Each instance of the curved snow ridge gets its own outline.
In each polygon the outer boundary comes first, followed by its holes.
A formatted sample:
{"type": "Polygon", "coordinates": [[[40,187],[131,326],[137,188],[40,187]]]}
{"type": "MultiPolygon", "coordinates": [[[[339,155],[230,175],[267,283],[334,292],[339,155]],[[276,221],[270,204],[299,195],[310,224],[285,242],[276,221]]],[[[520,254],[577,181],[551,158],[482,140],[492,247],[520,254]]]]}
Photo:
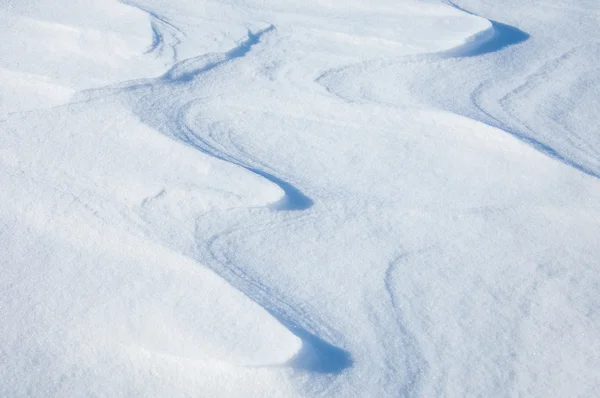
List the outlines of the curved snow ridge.
{"type": "Polygon", "coordinates": [[[461,12],[476,18],[482,24],[482,29],[465,37],[462,42],[451,47],[431,52],[425,52],[414,54],[401,55],[391,59],[374,59],[351,64],[325,71],[315,78],[314,82],[326,88],[327,91],[348,102],[355,102],[358,96],[364,97],[365,92],[361,89],[344,86],[345,82],[354,80],[357,74],[361,74],[368,70],[386,67],[397,63],[404,64],[427,62],[434,62],[442,58],[462,58],[479,56],[499,51],[507,47],[518,44],[528,39],[529,35],[517,28],[478,16],[463,9],[450,2],[443,1],[443,3],[461,12]],[[334,87],[337,80],[339,87],[334,87]]]}
{"type": "MultiPolygon", "coordinates": [[[[524,104],[516,105],[516,100],[526,95],[533,98],[540,81],[553,81],[552,86],[562,86],[552,93],[563,96],[568,95],[570,87],[562,87],[571,82],[568,78],[556,79],[549,78],[550,73],[554,73],[573,56],[579,51],[597,51],[589,46],[585,48],[576,48],[544,65],[537,73],[524,77],[524,82],[498,100],[502,114],[487,110],[480,97],[488,81],[484,81],[471,93],[469,105],[457,104],[456,98],[449,98],[455,93],[448,93],[446,97],[440,97],[441,93],[422,89],[421,84],[431,86],[431,81],[421,83],[414,88],[408,88],[405,96],[418,97],[422,95],[421,91],[430,92],[437,97],[425,98],[424,103],[476,120],[498,129],[540,152],[566,165],[595,178],[599,178],[597,151],[593,146],[594,139],[583,139],[568,128],[583,129],[571,121],[575,126],[564,126],[557,122],[563,115],[564,111],[556,109],[556,105],[548,105],[555,111],[545,119],[553,122],[552,126],[547,131],[564,131],[564,133],[551,135],[543,131],[537,131],[528,123],[529,119],[539,119],[538,113],[547,113],[547,107],[538,106],[544,103],[539,99],[548,97],[549,93],[534,99],[531,103],[540,108],[537,112],[520,112],[524,104]],[[446,104],[452,104],[453,108],[448,108],[446,104]]],[[[465,63],[470,58],[497,53],[509,47],[518,45],[529,39],[529,34],[516,27],[488,19],[490,27],[466,39],[465,43],[452,49],[436,53],[404,56],[397,62],[376,60],[329,71],[318,77],[315,81],[333,94],[347,102],[372,102],[382,106],[395,107],[403,103],[402,95],[394,95],[394,101],[382,101],[372,89],[366,90],[358,84],[349,85],[345,82],[358,80],[361,74],[398,65],[402,68],[406,64],[406,71],[411,72],[412,63],[416,63],[432,69],[441,65],[456,68],[456,64],[451,63],[453,59],[462,59],[465,63]]],[[[571,83],[585,86],[591,93],[595,76],[590,71],[590,76],[579,76],[577,81],[571,83]]],[[[592,56],[577,63],[577,67],[593,69],[592,65],[586,65],[588,59],[596,59],[592,56]]],[[[445,3],[469,15],[476,15],[450,2],[445,3]]],[[[589,110],[581,115],[588,119],[589,110]]],[[[549,85],[544,85],[544,90],[548,90],[549,85]]],[[[578,101],[573,99],[570,106],[578,101]]],[[[576,62],[571,60],[574,68],[576,62]]]]}
{"type": "Polygon", "coordinates": [[[221,277],[192,259],[154,244],[132,251],[136,256],[138,267],[145,267],[151,278],[132,284],[130,291],[126,289],[107,302],[99,305],[88,315],[91,324],[97,319],[102,319],[105,311],[128,314],[127,308],[120,301],[132,302],[138,296],[145,300],[146,305],[134,312],[138,319],[128,323],[126,319],[114,323],[116,330],[106,329],[98,335],[102,337],[112,334],[121,338],[120,343],[128,345],[128,339],[133,338],[130,347],[143,349],[177,358],[187,358],[205,362],[225,363],[234,367],[284,365],[302,350],[302,341],[292,334],[264,309],[221,277]],[[154,323],[162,326],[158,328],[146,327],[154,323]],[[226,307],[227,311],[213,310],[226,307]],[[120,325],[131,325],[127,329],[120,325]],[[120,311],[116,310],[121,306],[125,307],[120,311]]]}
{"type": "MultiPolygon", "coordinates": [[[[209,138],[204,138],[202,134],[198,134],[190,125],[190,120],[200,117],[193,112],[197,99],[192,99],[181,107],[176,118],[177,130],[170,133],[204,153],[224,161],[240,166],[280,187],[284,195],[270,206],[275,210],[304,210],[310,208],[314,202],[299,189],[290,183],[263,168],[254,165],[221,150],[217,148],[219,144],[211,143],[209,138]]],[[[253,47],[259,43],[262,36],[275,31],[275,25],[269,25],[268,27],[256,32],[248,31],[247,39],[243,41],[237,46],[224,53],[211,53],[179,62],[158,80],[170,86],[189,83],[201,75],[236,59],[243,57],[251,51],[253,47]]]]}
{"type": "MultiPolygon", "coordinates": [[[[203,119],[195,105],[203,101],[193,95],[193,89],[201,87],[198,82],[205,73],[212,71],[246,55],[259,43],[262,36],[275,30],[275,26],[271,25],[257,32],[248,31],[248,37],[238,45],[226,52],[206,54],[179,62],[161,77],[141,82],[133,82],[131,87],[124,86],[119,91],[127,97],[144,123],[166,135],[212,157],[244,169],[278,186],[282,191],[282,196],[268,207],[277,211],[299,211],[309,209],[314,201],[291,183],[276,175],[276,171],[240,151],[229,141],[220,141],[218,133],[194,125],[194,120],[203,119]]],[[[202,263],[211,263],[210,268],[244,294],[265,309],[282,325],[302,341],[301,349],[284,364],[295,369],[318,373],[339,373],[352,365],[351,355],[346,351],[329,343],[309,330],[322,330],[316,325],[309,328],[300,325],[311,324],[308,314],[300,313],[282,299],[260,281],[246,274],[211,247],[218,236],[206,242],[208,254],[202,263]]],[[[198,241],[205,241],[206,237],[198,237],[198,241]]]]}
{"type": "Polygon", "coordinates": [[[468,37],[464,40],[464,44],[459,45],[451,49],[437,53],[437,54],[441,55],[458,57],[465,56],[469,56],[488,43],[494,38],[495,34],[495,30],[493,25],[490,20],[485,20],[489,23],[489,27],[468,37]]]}
{"type": "Polygon", "coordinates": [[[0,12],[0,20],[6,28],[2,33],[2,39],[5,45],[0,61],[1,69],[8,69],[32,75],[42,76],[70,90],[77,91],[92,87],[103,86],[114,82],[132,79],[142,74],[154,75],[165,70],[161,62],[141,55],[147,45],[147,19],[144,13],[118,2],[94,2],[90,0],[83,0],[74,3],[65,10],[58,4],[51,2],[44,6],[40,3],[34,7],[26,3],[15,5],[16,8],[9,13],[0,12]],[[27,48],[27,52],[21,53],[20,48],[27,48]]]}
{"type": "Polygon", "coordinates": [[[354,362],[349,352],[328,342],[320,336],[329,337],[328,329],[323,321],[315,319],[298,305],[288,301],[283,293],[274,288],[267,286],[258,278],[250,274],[232,260],[225,247],[220,247],[227,244],[225,238],[244,229],[235,226],[209,238],[199,247],[203,263],[207,264],[218,275],[263,308],[275,319],[301,341],[301,347],[297,353],[284,364],[296,370],[324,374],[339,374],[352,366],[354,362]]]}
{"type": "MultiPolygon", "coordinates": [[[[208,254],[203,261],[211,265],[211,269],[266,310],[281,324],[301,340],[302,344],[298,353],[284,364],[294,369],[316,373],[338,374],[352,366],[353,362],[351,354],[347,351],[332,344],[309,330],[322,330],[321,323],[317,323],[311,320],[309,315],[297,309],[298,307],[287,303],[283,295],[265,285],[258,279],[248,274],[229,259],[226,252],[217,247],[223,237],[233,232],[225,230],[224,234],[216,234],[203,245],[208,254]]],[[[280,187],[284,193],[282,198],[269,206],[272,210],[281,211],[296,211],[305,210],[313,206],[313,201],[293,185],[267,172],[255,167],[250,166],[246,161],[223,152],[218,148],[219,144],[203,138],[187,125],[185,128],[189,144],[201,151],[216,158],[241,167],[272,182],[280,187]]]]}
{"type": "Polygon", "coordinates": [[[184,83],[192,80],[201,73],[206,72],[237,58],[243,57],[251,50],[254,45],[258,44],[263,35],[276,30],[273,24],[266,28],[257,32],[253,32],[248,28],[247,39],[232,49],[224,53],[214,53],[202,55],[198,57],[188,59],[178,63],[171,68],[163,77],[164,80],[171,82],[184,83]]]}
{"type": "Polygon", "coordinates": [[[444,3],[460,11],[478,18],[484,19],[489,23],[489,27],[467,38],[464,44],[458,46],[452,49],[442,52],[442,55],[453,57],[471,57],[483,55],[499,51],[507,47],[521,43],[525,41],[529,38],[529,34],[515,27],[492,20],[486,19],[470,12],[457,5],[451,1],[445,0],[444,3]]]}
{"type": "MultiPolygon", "coordinates": [[[[292,211],[305,210],[313,206],[314,202],[299,189],[289,182],[268,171],[268,166],[261,164],[255,165],[244,159],[252,158],[243,152],[240,157],[233,154],[231,150],[227,152],[223,148],[224,142],[216,142],[214,138],[216,133],[212,131],[207,134],[199,134],[195,131],[203,131],[193,127],[193,121],[201,118],[201,114],[194,109],[194,105],[201,101],[196,100],[192,100],[182,108],[178,117],[180,132],[183,135],[185,142],[202,152],[216,158],[243,168],[254,174],[259,176],[267,180],[276,185],[281,189],[283,194],[280,199],[270,204],[269,207],[275,210],[292,211]]],[[[230,141],[230,149],[233,145],[230,141]]]]}
{"type": "Polygon", "coordinates": [[[173,139],[179,141],[215,158],[243,168],[280,188],[282,195],[269,204],[273,210],[302,210],[310,208],[313,204],[312,200],[291,183],[285,180],[259,162],[248,161],[227,152],[227,148],[223,149],[222,143],[212,142],[205,132],[197,133],[189,121],[202,116],[195,113],[193,107],[200,99],[189,94],[188,87],[196,87],[201,76],[208,72],[246,55],[258,43],[263,35],[275,30],[275,26],[271,25],[257,32],[248,31],[248,37],[237,46],[224,53],[211,53],[185,60],[174,65],[169,71],[159,78],[136,80],[99,89],[91,89],[77,94],[76,99],[79,103],[108,96],[123,96],[133,107],[135,112],[145,124],[173,139]]]}
{"type": "Polygon", "coordinates": [[[449,50],[437,54],[449,57],[472,57],[479,56],[499,51],[507,47],[519,44],[527,40],[530,36],[518,28],[492,20],[488,20],[490,27],[466,39],[464,44],[449,50]]]}
{"type": "Polygon", "coordinates": [[[130,0],[120,0],[121,3],[139,10],[147,14],[150,19],[150,23],[152,31],[152,42],[144,54],[156,53],[158,56],[162,56],[167,46],[170,48],[171,54],[171,61],[174,65],[178,60],[178,47],[181,43],[181,40],[179,36],[185,36],[185,33],[172,23],[165,17],[160,15],[153,11],[137,3],[130,0]]]}
{"type": "MultiPolygon", "coordinates": [[[[598,77],[597,60],[600,53],[600,43],[586,46],[580,45],[544,63],[533,73],[526,76],[517,86],[512,88],[497,101],[507,120],[505,124],[514,126],[505,128],[515,137],[530,144],[540,151],[586,174],[600,179],[600,144],[593,129],[589,131],[596,117],[596,108],[587,106],[587,99],[596,99],[598,94],[598,77]],[[560,98],[565,101],[560,105],[547,98],[560,98]],[[578,74],[574,76],[568,72],[572,70],[579,70],[578,74]],[[525,112],[522,104],[528,104],[529,110],[525,112]]],[[[475,105],[484,110],[478,95],[473,97],[475,105]]],[[[482,95],[480,89],[477,94],[482,95]]]]}
{"type": "MultiPolygon", "coordinates": [[[[528,127],[525,127],[524,131],[509,126],[508,123],[503,121],[489,113],[485,109],[480,103],[478,97],[481,92],[483,84],[471,96],[473,104],[479,111],[491,120],[491,122],[481,122],[513,137],[524,144],[551,158],[585,174],[595,178],[600,179],[600,174],[596,169],[597,157],[590,157],[591,161],[586,162],[586,160],[578,159],[557,146],[553,146],[552,144],[533,137],[528,127]]],[[[470,119],[476,121],[476,119],[470,119]]]]}

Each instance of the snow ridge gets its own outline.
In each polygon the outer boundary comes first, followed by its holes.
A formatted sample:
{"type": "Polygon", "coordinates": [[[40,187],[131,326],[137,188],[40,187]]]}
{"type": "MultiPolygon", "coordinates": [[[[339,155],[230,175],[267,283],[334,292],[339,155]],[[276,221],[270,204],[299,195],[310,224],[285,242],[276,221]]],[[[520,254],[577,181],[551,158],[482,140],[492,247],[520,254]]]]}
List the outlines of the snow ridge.
{"type": "MultiPolygon", "coordinates": [[[[276,211],[298,211],[310,208],[314,202],[296,187],[275,175],[268,166],[242,152],[237,152],[231,142],[216,141],[212,134],[193,128],[193,121],[203,117],[196,107],[203,99],[189,99],[189,94],[198,84],[197,80],[203,75],[245,56],[259,43],[262,36],[275,31],[275,27],[272,25],[256,32],[248,31],[248,37],[237,46],[223,53],[210,53],[178,62],[169,71],[159,78],[132,82],[130,86],[121,84],[117,92],[112,88],[108,89],[112,96],[123,94],[144,123],[168,136],[212,157],[240,167],[267,180],[280,187],[283,193],[282,198],[269,207],[276,211]]],[[[294,309],[276,294],[258,280],[245,274],[230,261],[214,249],[214,242],[220,237],[217,235],[205,243],[210,257],[203,256],[201,260],[246,295],[263,307],[280,322],[303,341],[302,349],[288,364],[294,368],[319,373],[338,373],[351,366],[352,361],[349,353],[328,343],[302,326],[304,323],[310,325],[309,316],[294,309]]],[[[90,97],[103,97],[103,88],[87,94],[90,97]]],[[[314,324],[311,329],[316,331],[322,329],[314,324]]]]}
{"type": "Polygon", "coordinates": [[[600,85],[597,6],[588,0],[529,5],[522,2],[387,0],[326,1],[262,0],[191,1],[187,0],[39,1],[34,4],[14,2],[0,8],[5,51],[0,54],[0,113],[0,264],[0,396],[270,396],[274,397],[593,396],[600,390],[600,341],[598,337],[600,204],[600,141],[595,133],[600,85]]]}
{"type": "Polygon", "coordinates": [[[171,61],[173,65],[178,62],[178,47],[181,43],[181,39],[180,36],[185,36],[185,34],[165,17],[161,16],[147,8],[142,6],[136,2],[129,0],[120,0],[121,3],[135,8],[148,14],[150,20],[153,38],[151,44],[145,54],[154,53],[159,57],[163,55],[165,51],[169,51],[171,54],[171,61]]]}

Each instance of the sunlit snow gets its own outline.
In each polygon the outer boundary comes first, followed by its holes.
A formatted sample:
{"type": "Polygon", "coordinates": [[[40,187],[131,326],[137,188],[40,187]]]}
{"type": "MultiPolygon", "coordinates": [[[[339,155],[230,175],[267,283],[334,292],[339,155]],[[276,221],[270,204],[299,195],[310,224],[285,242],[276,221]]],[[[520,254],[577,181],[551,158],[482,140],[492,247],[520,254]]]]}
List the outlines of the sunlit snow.
{"type": "Polygon", "coordinates": [[[386,0],[75,0],[6,0],[0,8],[0,397],[506,397],[591,397],[600,395],[600,46],[600,3],[596,1],[386,0]]]}

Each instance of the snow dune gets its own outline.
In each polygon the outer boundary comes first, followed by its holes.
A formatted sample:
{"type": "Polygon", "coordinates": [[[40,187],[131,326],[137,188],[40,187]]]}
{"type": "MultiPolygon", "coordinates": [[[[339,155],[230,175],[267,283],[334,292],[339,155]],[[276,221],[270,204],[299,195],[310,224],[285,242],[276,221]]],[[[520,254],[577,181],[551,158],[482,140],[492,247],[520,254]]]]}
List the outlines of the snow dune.
{"type": "Polygon", "coordinates": [[[594,120],[598,104],[598,45],[593,41],[600,11],[594,2],[527,4],[510,0],[500,5],[482,0],[440,1],[176,1],[152,0],[51,2],[39,0],[25,4],[9,1],[0,10],[4,48],[0,55],[0,245],[1,249],[0,310],[0,396],[384,396],[594,396],[600,392],[600,341],[598,332],[600,229],[598,141],[594,120]]]}

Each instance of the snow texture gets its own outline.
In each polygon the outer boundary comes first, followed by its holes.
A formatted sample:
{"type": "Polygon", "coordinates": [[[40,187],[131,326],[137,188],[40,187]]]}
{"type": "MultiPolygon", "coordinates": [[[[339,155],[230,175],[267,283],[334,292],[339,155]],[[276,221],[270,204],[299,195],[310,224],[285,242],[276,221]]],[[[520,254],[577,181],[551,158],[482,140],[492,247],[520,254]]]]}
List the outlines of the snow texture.
{"type": "Polygon", "coordinates": [[[0,254],[0,397],[251,397],[469,397],[473,396],[590,397],[600,395],[600,137],[599,2],[589,0],[532,2],[475,0],[446,1],[428,0],[219,0],[4,1],[0,6],[0,254]]]}

